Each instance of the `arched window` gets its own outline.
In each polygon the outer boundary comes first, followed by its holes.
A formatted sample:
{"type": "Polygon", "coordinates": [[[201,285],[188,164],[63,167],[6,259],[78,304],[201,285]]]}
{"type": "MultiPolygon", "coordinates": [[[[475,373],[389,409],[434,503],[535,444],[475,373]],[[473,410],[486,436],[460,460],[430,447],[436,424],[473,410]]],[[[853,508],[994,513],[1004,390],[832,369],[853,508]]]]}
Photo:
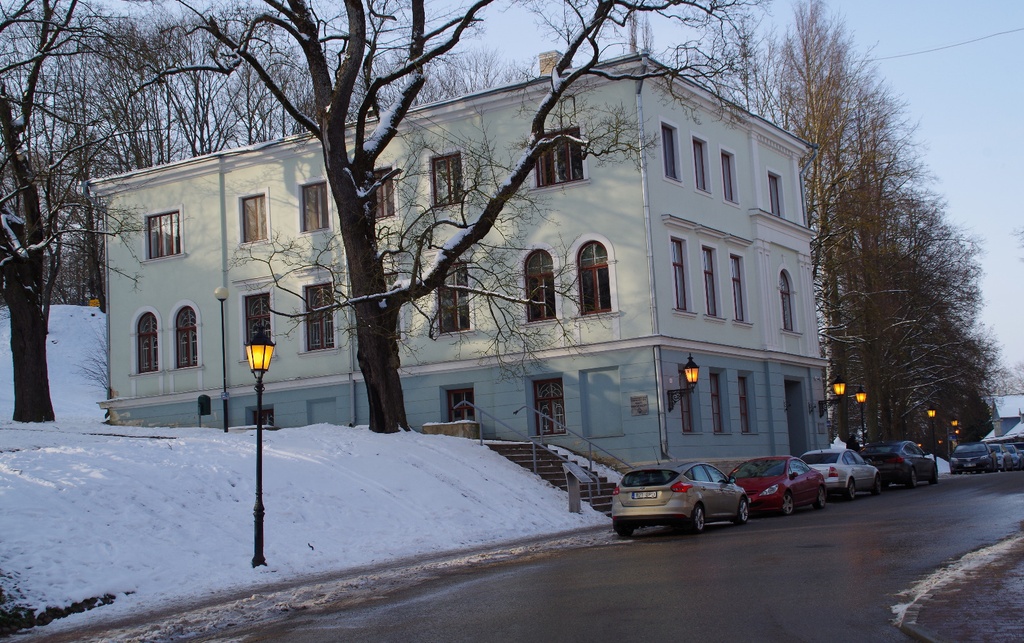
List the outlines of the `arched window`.
{"type": "Polygon", "coordinates": [[[525,263],[526,283],[526,295],[530,302],[527,307],[527,316],[529,322],[555,319],[554,271],[552,258],[548,252],[541,250],[533,251],[527,258],[525,263]]]}
{"type": "Polygon", "coordinates": [[[176,333],[176,368],[194,367],[198,364],[197,326],[195,311],[190,307],[184,307],[178,312],[175,323],[176,333]]]}
{"type": "Polygon", "coordinates": [[[159,370],[158,349],[158,330],[157,319],[153,313],[144,313],[137,323],[137,369],[139,373],[155,372],[159,370]]]}
{"type": "Polygon", "coordinates": [[[782,313],[782,326],[784,330],[793,331],[794,329],[793,321],[792,298],[792,292],[790,284],[790,280],[787,273],[784,271],[780,274],[779,285],[782,313]]]}
{"type": "Polygon", "coordinates": [[[578,257],[577,264],[579,275],[580,308],[583,314],[590,314],[611,311],[611,305],[608,257],[605,247],[599,242],[589,242],[581,248],[578,257]]]}

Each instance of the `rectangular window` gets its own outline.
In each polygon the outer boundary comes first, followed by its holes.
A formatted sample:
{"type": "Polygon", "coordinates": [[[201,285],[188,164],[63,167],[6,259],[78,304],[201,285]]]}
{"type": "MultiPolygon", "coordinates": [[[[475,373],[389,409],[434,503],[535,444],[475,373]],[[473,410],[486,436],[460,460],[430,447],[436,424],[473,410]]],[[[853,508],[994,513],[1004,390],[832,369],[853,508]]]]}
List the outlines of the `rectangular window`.
{"type": "Polygon", "coordinates": [[[737,385],[739,409],[739,416],[741,433],[750,433],[749,412],[748,404],[747,377],[740,375],[737,379],[737,385]]]}
{"type": "Polygon", "coordinates": [[[245,296],[245,308],[246,342],[249,342],[257,332],[262,331],[269,336],[272,334],[270,320],[271,320],[270,297],[269,293],[262,293],[260,294],[245,296]]]}
{"type": "Polygon", "coordinates": [[[431,160],[434,204],[440,206],[452,205],[458,203],[462,197],[462,176],[461,153],[457,153],[444,156],[436,157],[431,160]]]}
{"type": "Polygon", "coordinates": [[[467,389],[453,389],[447,391],[448,414],[449,422],[462,421],[475,421],[475,411],[472,407],[454,408],[459,404],[463,402],[474,403],[474,391],[471,387],[467,389]]]}
{"type": "Polygon", "coordinates": [[[440,333],[449,333],[470,330],[469,292],[465,289],[468,285],[468,267],[464,264],[457,264],[446,279],[446,285],[438,289],[438,320],[440,333]]]}
{"type": "Polygon", "coordinates": [[[387,176],[391,173],[391,168],[385,168],[380,170],[375,170],[375,176],[380,184],[373,196],[373,206],[378,220],[395,216],[396,211],[395,202],[395,186],[393,178],[387,176]]]}
{"type": "Polygon", "coordinates": [[[730,261],[732,288],[732,293],[734,305],[734,319],[738,321],[744,321],[745,317],[743,293],[742,258],[736,255],[730,255],[730,261]]]}
{"type": "Polygon", "coordinates": [[[707,315],[714,317],[718,317],[717,304],[717,294],[715,284],[715,252],[712,248],[702,247],[702,254],[704,282],[707,315]]]}
{"type": "Polygon", "coordinates": [[[710,398],[712,417],[712,425],[714,433],[722,433],[723,429],[720,394],[720,377],[718,373],[709,373],[710,398]]]}
{"type": "MultiPolygon", "coordinates": [[[[537,160],[536,168],[537,186],[541,187],[583,180],[583,150],[579,143],[569,138],[563,138],[537,160]]],[[[560,132],[552,133],[552,136],[561,135],[578,139],[580,135],[578,127],[560,132]]]]}
{"type": "Polygon", "coordinates": [[[781,218],[782,214],[782,203],[781,180],[779,176],[769,172],[768,177],[768,181],[770,205],[770,213],[781,218]]]}
{"type": "Polygon", "coordinates": [[[176,211],[162,214],[146,217],[146,224],[148,245],[147,250],[147,258],[152,259],[181,254],[180,213],[176,211]]]}
{"type": "Polygon", "coordinates": [[[264,406],[262,410],[262,415],[258,416],[257,408],[252,410],[252,420],[254,425],[258,423],[261,420],[262,427],[267,427],[274,426],[275,420],[273,407],[264,406]]]}
{"type": "Polygon", "coordinates": [[[672,262],[674,282],[675,298],[675,307],[679,310],[687,310],[686,284],[685,277],[685,265],[684,242],[681,240],[673,238],[671,241],[672,251],[672,262]]]}
{"type": "Polygon", "coordinates": [[[305,287],[305,300],[307,313],[305,322],[306,334],[306,351],[330,349],[335,347],[333,310],[318,310],[330,306],[334,303],[332,286],[328,283],[305,287]]]}
{"type": "MultiPolygon", "coordinates": [[[[693,393],[692,392],[683,395],[680,401],[679,406],[681,412],[682,430],[684,434],[689,433],[693,433],[693,429],[692,408],[691,401],[693,393]]],[[[686,382],[685,371],[681,369],[678,372],[678,382],[682,383],[686,382]]]]}
{"type": "Polygon", "coordinates": [[[725,200],[733,203],[737,202],[736,193],[736,188],[734,180],[734,155],[723,151],[721,154],[722,176],[723,184],[723,196],[725,200]]]}
{"type": "Polygon", "coordinates": [[[565,434],[565,412],[563,387],[561,378],[540,380],[534,382],[534,392],[535,408],[537,412],[539,435],[545,436],[565,434]]]}
{"type": "Polygon", "coordinates": [[[242,198],[243,228],[243,242],[248,243],[268,239],[268,232],[266,206],[266,199],[264,195],[242,198]]]}
{"type": "Polygon", "coordinates": [[[661,130],[663,159],[665,176],[675,180],[680,180],[677,157],[677,148],[676,129],[662,123],[661,130]]]}
{"type": "Polygon", "coordinates": [[[706,150],[706,145],[704,141],[695,138],[692,139],[695,177],[695,184],[697,189],[703,191],[708,191],[707,169],[706,150]]]}
{"type": "Polygon", "coordinates": [[[302,217],[301,228],[302,232],[307,232],[329,228],[329,216],[327,196],[328,192],[326,181],[302,186],[301,190],[302,208],[302,217]]]}

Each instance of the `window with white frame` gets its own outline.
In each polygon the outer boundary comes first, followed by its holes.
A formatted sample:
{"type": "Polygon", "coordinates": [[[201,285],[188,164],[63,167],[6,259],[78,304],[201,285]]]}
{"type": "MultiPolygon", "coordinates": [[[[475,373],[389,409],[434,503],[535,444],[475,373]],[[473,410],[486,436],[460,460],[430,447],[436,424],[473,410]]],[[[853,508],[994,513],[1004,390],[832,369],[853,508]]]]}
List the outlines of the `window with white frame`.
{"type": "Polygon", "coordinates": [[[678,181],[681,177],[679,172],[677,147],[678,147],[676,128],[666,124],[661,124],[662,149],[663,163],[665,176],[678,181]]]}
{"type": "Polygon", "coordinates": [[[782,329],[789,331],[794,331],[792,295],[792,290],[789,275],[784,271],[780,272],[779,284],[782,318],[782,329]]]}
{"type": "Polygon", "coordinates": [[[146,253],[148,259],[153,259],[181,254],[182,250],[181,237],[180,214],[178,210],[146,217],[147,248],[146,253]]]}
{"type": "Polygon", "coordinates": [[[388,176],[392,173],[392,168],[384,168],[375,171],[375,177],[380,183],[380,184],[373,196],[373,206],[378,220],[392,217],[396,215],[395,196],[395,184],[393,176],[388,176]]]}
{"type": "Polygon", "coordinates": [[[596,242],[589,242],[580,249],[577,260],[577,266],[579,278],[579,285],[580,307],[582,314],[590,314],[611,311],[610,277],[607,251],[603,244],[596,242]]]}
{"type": "Polygon", "coordinates": [[[306,351],[313,351],[335,348],[334,325],[333,311],[329,308],[334,304],[333,289],[331,284],[318,284],[304,287],[305,304],[307,313],[305,321],[306,339],[306,351]]]}
{"type": "Polygon", "coordinates": [[[707,155],[707,143],[701,139],[693,138],[692,141],[695,178],[695,188],[708,193],[709,189],[707,155]]]}
{"type": "Polygon", "coordinates": [[[193,308],[187,306],[178,311],[175,321],[175,332],[176,338],[175,347],[177,368],[184,368],[198,366],[198,331],[196,314],[193,308]]]}
{"type": "Polygon", "coordinates": [[[249,243],[268,239],[268,229],[266,199],[265,195],[258,195],[241,199],[242,217],[242,242],[249,243]]]}
{"type": "Polygon", "coordinates": [[[264,332],[269,338],[272,334],[271,327],[271,317],[270,296],[268,292],[246,296],[244,300],[245,312],[246,344],[260,331],[264,332]]]}
{"type": "Polygon", "coordinates": [[[469,284],[468,277],[468,268],[466,264],[460,263],[454,266],[446,279],[445,285],[438,289],[438,328],[441,333],[451,333],[469,330],[471,326],[470,319],[469,294],[467,290],[469,284]]]}
{"type": "Polygon", "coordinates": [[[302,211],[301,232],[307,232],[329,228],[328,192],[326,182],[318,182],[302,186],[301,191],[302,211]]]}
{"type": "Polygon", "coordinates": [[[737,255],[730,255],[730,263],[732,294],[734,306],[734,319],[737,321],[745,321],[744,291],[743,276],[743,267],[742,258],[737,255]]]}
{"type": "Polygon", "coordinates": [[[462,199],[462,188],[463,190],[461,156],[460,152],[431,158],[431,170],[434,204],[440,206],[454,205],[462,199]]]}
{"type": "Polygon", "coordinates": [[[723,191],[723,197],[726,201],[737,204],[738,200],[736,195],[735,172],[735,160],[734,155],[725,151],[721,151],[721,160],[723,191]]]}
{"type": "Polygon", "coordinates": [[[717,293],[715,279],[715,249],[707,247],[702,247],[702,262],[707,315],[713,317],[718,317],[717,302],[717,293]]]}
{"type": "Polygon", "coordinates": [[[675,308],[678,310],[688,310],[687,290],[685,260],[685,245],[684,241],[676,238],[671,239],[672,260],[673,278],[675,301],[675,308]]]}
{"type": "Polygon", "coordinates": [[[159,370],[159,364],[158,349],[159,345],[158,334],[158,325],[156,317],[153,313],[147,312],[138,319],[136,330],[137,354],[137,373],[155,372],[159,370]]]}
{"type": "Polygon", "coordinates": [[[783,217],[783,198],[781,184],[781,178],[779,175],[769,172],[768,177],[769,205],[771,214],[779,217],[783,217]]]}
{"type": "Polygon", "coordinates": [[[583,148],[577,140],[580,136],[580,128],[573,128],[558,132],[554,132],[550,136],[564,136],[549,150],[537,159],[536,169],[537,187],[543,187],[583,180],[583,148]]]}
{"type": "Polygon", "coordinates": [[[556,315],[554,273],[553,261],[550,254],[543,250],[534,250],[525,260],[526,296],[530,302],[527,306],[527,320],[532,322],[554,319],[556,315]]]}

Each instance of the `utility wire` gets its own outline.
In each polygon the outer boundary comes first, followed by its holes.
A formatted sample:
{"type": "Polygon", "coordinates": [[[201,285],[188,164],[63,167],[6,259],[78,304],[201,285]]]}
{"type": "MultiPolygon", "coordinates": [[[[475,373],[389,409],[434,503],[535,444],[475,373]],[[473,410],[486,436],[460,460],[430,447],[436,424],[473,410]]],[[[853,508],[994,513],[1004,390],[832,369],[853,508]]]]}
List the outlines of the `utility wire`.
{"type": "Polygon", "coordinates": [[[962,46],[999,36],[1024,31],[1024,27],[1014,29],[991,34],[970,40],[925,50],[877,58],[871,59],[874,61],[879,61],[920,55],[962,46]]]}

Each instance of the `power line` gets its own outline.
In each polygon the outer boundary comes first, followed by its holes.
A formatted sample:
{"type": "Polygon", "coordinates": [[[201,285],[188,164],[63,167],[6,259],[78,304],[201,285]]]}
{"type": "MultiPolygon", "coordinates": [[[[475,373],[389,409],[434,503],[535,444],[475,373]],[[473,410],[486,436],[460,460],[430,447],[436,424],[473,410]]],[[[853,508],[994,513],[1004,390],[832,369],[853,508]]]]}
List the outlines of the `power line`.
{"type": "Polygon", "coordinates": [[[1024,27],[1014,29],[991,34],[970,40],[943,46],[925,50],[895,55],[871,59],[874,61],[880,61],[899,58],[914,56],[943,50],[958,47],[1003,35],[1024,31],[1024,27]]]}

